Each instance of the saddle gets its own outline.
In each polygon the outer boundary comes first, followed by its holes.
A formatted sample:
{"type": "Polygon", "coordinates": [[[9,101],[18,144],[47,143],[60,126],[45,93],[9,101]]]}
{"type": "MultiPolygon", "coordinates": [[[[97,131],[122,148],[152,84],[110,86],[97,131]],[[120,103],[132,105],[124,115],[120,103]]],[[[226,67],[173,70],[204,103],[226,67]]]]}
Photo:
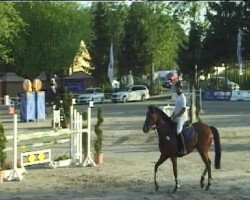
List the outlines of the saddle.
{"type": "Polygon", "coordinates": [[[191,120],[190,122],[189,120],[187,121],[183,124],[183,129],[187,128],[192,126],[191,120]]]}
{"type": "Polygon", "coordinates": [[[186,121],[183,126],[183,129],[181,133],[186,141],[187,138],[188,140],[191,139],[194,133],[195,132],[191,122],[190,121],[186,121]]]}

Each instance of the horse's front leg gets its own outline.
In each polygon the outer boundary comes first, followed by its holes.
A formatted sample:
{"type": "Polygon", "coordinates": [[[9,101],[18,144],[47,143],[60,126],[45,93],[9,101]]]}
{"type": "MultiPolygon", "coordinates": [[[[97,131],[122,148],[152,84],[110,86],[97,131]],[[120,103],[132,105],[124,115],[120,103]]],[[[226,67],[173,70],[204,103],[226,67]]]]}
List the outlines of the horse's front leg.
{"type": "Polygon", "coordinates": [[[179,187],[180,189],[180,184],[178,178],[177,163],[177,158],[176,157],[172,157],[171,159],[173,167],[173,169],[175,180],[175,187],[173,191],[175,193],[178,189],[179,187]]]}
{"type": "Polygon", "coordinates": [[[159,187],[156,179],[158,167],[164,162],[166,161],[168,157],[163,154],[162,153],[159,159],[156,163],[154,169],[154,177],[155,189],[157,192],[159,187]]]}

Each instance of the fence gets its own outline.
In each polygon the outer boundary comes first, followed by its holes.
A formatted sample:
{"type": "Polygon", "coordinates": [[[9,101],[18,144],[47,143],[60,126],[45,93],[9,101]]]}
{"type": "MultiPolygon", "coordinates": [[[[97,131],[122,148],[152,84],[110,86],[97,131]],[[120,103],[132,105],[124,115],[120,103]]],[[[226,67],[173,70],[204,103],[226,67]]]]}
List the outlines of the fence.
{"type": "MultiPolygon", "coordinates": [[[[29,145],[23,146],[18,146],[18,142],[26,140],[37,139],[45,137],[51,137],[65,135],[70,135],[70,139],[65,139],[56,141],[59,143],[70,142],[71,161],[70,164],[86,166],[95,166],[95,164],[91,157],[90,150],[90,144],[91,122],[91,108],[93,104],[92,101],[88,109],[88,127],[82,130],[82,116],[71,105],[70,112],[70,129],[65,129],[42,132],[37,132],[30,134],[22,134],[18,135],[17,122],[17,114],[13,114],[13,123],[14,127],[13,132],[13,136],[8,136],[6,140],[13,140],[13,148],[8,148],[4,150],[6,151],[13,150],[13,168],[7,178],[8,181],[17,180],[22,180],[23,177],[20,171],[17,170],[17,152],[18,148],[25,149],[29,145]],[[83,161],[82,152],[82,132],[87,132],[88,147],[87,151],[87,155],[83,161]]],[[[38,151],[27,152],[21,153],[21,164],[24,168],[24,166],[47,162],[52,163],[50,150],[36,150],[38,151]],[[34,157],[35,153],[39,161],[34,162],[35,158],[34,157]],[[47,158],[44,157],[47,155],[47,158]],[[25,164],[24,160],[25,158],[25,164]]],[[[33,147],[43,146],[49,143],[40,142],[41,143],[32,143],[33,147]]],[[[49,144],[54,144],[54,141],[49,144]]]]}

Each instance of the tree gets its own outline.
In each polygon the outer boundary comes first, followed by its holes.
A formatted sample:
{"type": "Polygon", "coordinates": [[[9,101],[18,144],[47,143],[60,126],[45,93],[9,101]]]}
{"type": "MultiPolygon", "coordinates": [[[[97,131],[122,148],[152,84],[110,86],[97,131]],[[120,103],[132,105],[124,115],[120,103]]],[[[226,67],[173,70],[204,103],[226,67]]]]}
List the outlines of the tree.
{"type": "Polygon", "coordinates": [[[196,79],[197,71],[201,68],[200,63],[200,54],[202,47],[202,39],[201,41],[202,35],[202,27],[197,24],[198,23],[192,22],[189,34],[188,40],[184,46],[180,49],[179,59],[178,62],[180,70],[183,74],[188,76],[190,85],[198,86],[197,85],[197,81],[196,79]]]}
{"type": "MultiPolygon", "coordinates": [[[[93,60],[93,64],[95,68],[92,75],[96,78],[97,83],[101,85],[108,81],[107,71],[108,71],[109,56],[109,52],[111,43],[113,44],[114,53],[114,57],[118,54],[121,47],[120,41],[124,33],[124,28],[123,26],[126,19],[127,11],[127,6],[121,3],[103,3],[100,2],[96,3],[92,3],[92,7],[91,9],[93,17],[93,32],[95,33],[95,37],[93,41],[91,49],[91,53],[93,60]]],[[[117,63],[115,58],[115,64],[117,63]]]]}
{"type": "Polygon", "coordinates": [[[0,6],[0,25],[1,29],[0,34],[0,62],[7,64],[9,63],[13,63],[12,45],[18,37],[20,32],[24,27],[25,26],[19,14],[15,9],[13,5],[13,3],[1,3],[0,6]]]}
{"type": "Polygon", "coordinates": [[[114,60],[114,77],[118,77],[119,73],[119,69],[123,67],[121,62],[120,64],[119,62],[119,55],[121,55],[122,44],[122,40],[124,37],[125,33],[124,29],[124,25],[126,21],[127,20],[129,7],[126,4],[122,3],[111,3],[107,5],[109,5],[108,16],[109,34],[110,42],[111,42],[113,46],[114,60]]]}
{"type": "Polygon", "coordinates": [[[168,14],[166,4],[164,3],[155,3],[150,2],[144,4],[132,3],[129,10],[128,18],[125,24],[125,34],[122,42],[121,53],[119,57],[119,67],[120,76],[125,75],[132,71],[134,75],[140,77],[144,74],[150,74],[150,89],[153,94],[154,83],[153,78],[154,70],[163,70],[172,69],[176,66],[177,52],[185,37],[183,30],[177,22],[168,14]]]}
{"type": "Polygon", "coordinates": [[[134,75],[138,76],[138,75],[147,73],[146,67],[149,62],[149,57],[148,55],[149,49],[147,49],[145,44],[147,37],[145,28],[145,24],[149,21],[149,14],[148,16],[149,11],[147,5],[145,4],[132,3],[130,7],[127,21],[125,23],[125,33],[124,37],[122,41],[121,50],[119,57],[119,74],[120,76],[128,74],[131,69],[134,75]]]}
{"type": "Polygon", "coordinates": [[[198,17],[200,15],[201,11],[201,3],[197,2],[187,3],[187,1],[184,5],[188,4],[187,8],[185,8],[179,7],[185,10],[185,12],[184,12],[189,20],[190,21],[185,23],[190,23],[189,33],[188,34],[188,39],[180,49],[179,54],[178,64],[181,72],[185,75],[188,76],[190,85],[197,86],[198,82],[196,78],[198,73],[202,68],[201,63],[201,59],[202,43],[204,36],[204,34],[203,34],[207,24],[198,17]]]}
{"type": "Polygon", "coordinates": [[[163,3],[153,3],[141,4],[133,3],[130,7],[128,19],[125,25],[125,35],[122,44],[122,48],[123,47],[121,52],[120,61],[124,66],[120,69],[121,74],[127,74],[131,69],[133,72],[133,74],[141,76],[143,74],[150,72],[152,65],[153,65],[155,69],[167,69],[172,68],[176,65],[177,51],[179,46],[182,42],[182,40],[184,33],[180,26],[167,14],[167,6],[163,3]]]}
{"type": "Polygon", "coordinates": [[[4,130],[2,123],[0,123],[0,172],[4,167],[5,161],[6,163],[7,154],[4,150],[6,147],[7,140],[5,135],[4,130]]]}
{"type": "Polygon", "coordinates": [[[93,64],[95,69],[92,74],[95,78],[98,84],[102,84],[106,82],[107,76],[107,69],[106,71],[108,64],[108,51],[110,44],[110,39],[107,31],[109,28],[107,23],[108,19],[107,12],[107,5],[104,4],[106,3],[97,2],[99,3],[93,3],[91,8],[93,16],[93,27],[92,27],[95,34],[95,37],[92,43],[91,53],[93,56],[93,64]]]}
{"type": "Polygon", "coordinates": [[[204,47],[207,52],[207,55],[209,55],[210,62],[207,63],[210,65],[220,65],[224,62],[231,63],[235,60],[236,54],[237,39],[238,29],[241,25],[241,20],[238,16],[238,6],[236,2],[226,2],[214,3],[210,2],[209,7],[207,11],[207,18],[210,23],[210,27],[207,31],[206,36],[204,42],[204,47]]]}
{"type": "Polygon", "coordinates": [[[15,64],[20,74],[27,77],[32,78],[38,75],[42,70],[49,76],[55,74],[64,75],[72,63],[75,56],[81,40],[85,41],[89,46],[92,35],[90,27],[90,18],[88,10],[75,3],[52,3],[48,2],[44,3],[29,3],[18,3],[14,5],[19,12],[23,20],[27,25],[26,29],[22,33],[22,35],[16,44],[14,50],[15,54],[15,64]]]}

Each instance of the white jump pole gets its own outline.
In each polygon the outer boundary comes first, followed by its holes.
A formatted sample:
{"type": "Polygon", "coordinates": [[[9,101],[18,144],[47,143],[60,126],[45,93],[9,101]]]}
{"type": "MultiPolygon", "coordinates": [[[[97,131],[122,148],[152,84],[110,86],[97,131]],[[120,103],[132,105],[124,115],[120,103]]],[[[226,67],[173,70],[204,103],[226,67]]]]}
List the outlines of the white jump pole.
{"type": "Polygon", "coordinates": [[[200,87],[199,91],[199,95],[200,107],[200,112],[203,113],[204,113],[202,107],[202,89],[200,87]]]}
{"type": "Polygon", "coordinates": [[[70,129],[73,129],[73,119],[74,121],[73,116],[73,105],[71,105],[70,108],[70,129]]]}
{"type": "MultiPolygon", "coordinates": [[[[74,130],[74,119],[75,121],[74,116],[74,109],[72,104],[70,107],[70,129],[73,130],[74,130]]],[[[71,134],[70,137],[71,138],[70,142],[71,158],[73,158],[74,152],[73,148],[74,140],[73,134],[71,134]]]]}
{"type": "Polygon", "coordinates": [[[79,115],[79,125],[78,140],[78,146],[80,155],[79,156],[79,162],[81,165],[83,161],[82,150],[82,115],[79,115]]]}
{"type": "Polygon", "coordinates": [[[74,163],[78,165],[83,163],[82,162],[83,158],[82,157],[82,117],[77,110],[72,107],[74,106],[71,106],[70,109],[70,126],[71,130],[76,131],[75,133],[71,134],[71,158],[72,158],[74,163]]]}
{"type": "Polygon", "coordinates": [[[9,106],[10,104],[10,102],[9,95],[5,95],[4,98],[4,105],[9,106]]]}
{"type": "MultiPolygon", "coordinates": [[[[73,158],[73,159],[76,163],[77,157],[77,147],[76,149],[77,143],[76,145],[77,139],[77,133],[73,133],[72,135],[71,133],[71,158],[73,158]]],[[[73,109],[73,115],[72,126],[71,130],[72,130],[76,131],[77,129],[77,110],[75,109],[73,109]]]]}
{"type": "Polygon", "coordinates": [[[80,161],[81,159],[80,158],[82,154],[82,152],[80,146],[80,139],[81,141],[80,134],[80,130],[81,132],[80,125],[80,115],[77,111],[76,127],[77,133],[75,133],[76,147],[75,145],[76,153],[76,160],[77,164],[78,164],[82,163],[80,161]]]}
{"type": "Polygon", "coordinates": [[[19,172],[18,174],[17,167],[17,114],[14,114],[13,117],[14,124],[13,135],[13,160],[14,158],[13,164],[13,168],[10,174],[7,178],[8,181],[19,181],[23,179],[23,177],[19,172]]]}
{"type": "Polygon", "coordinates": [[[191,122],[194,123],[196,119],[196,97],[195,99],[196,92],[194,86],[192,88],[192,111],[191,109],[192,113],[192,117],[191,122]]]}
{"type": "Polygon", "coordinates": [[[88,110],[88,118],[87,122],[88,126],[87,130],[88,128],[87,141],[87,155],[84,160],[83,163],[83,167],[90,166],[96,166],[96,165],[91,156],[90,151],[90,143],[91,139],[90,141],[91,131],[91,108],[93,107],[93,103],[91,100],[89,103],[89,106],[87,110],[88,110]]]}

